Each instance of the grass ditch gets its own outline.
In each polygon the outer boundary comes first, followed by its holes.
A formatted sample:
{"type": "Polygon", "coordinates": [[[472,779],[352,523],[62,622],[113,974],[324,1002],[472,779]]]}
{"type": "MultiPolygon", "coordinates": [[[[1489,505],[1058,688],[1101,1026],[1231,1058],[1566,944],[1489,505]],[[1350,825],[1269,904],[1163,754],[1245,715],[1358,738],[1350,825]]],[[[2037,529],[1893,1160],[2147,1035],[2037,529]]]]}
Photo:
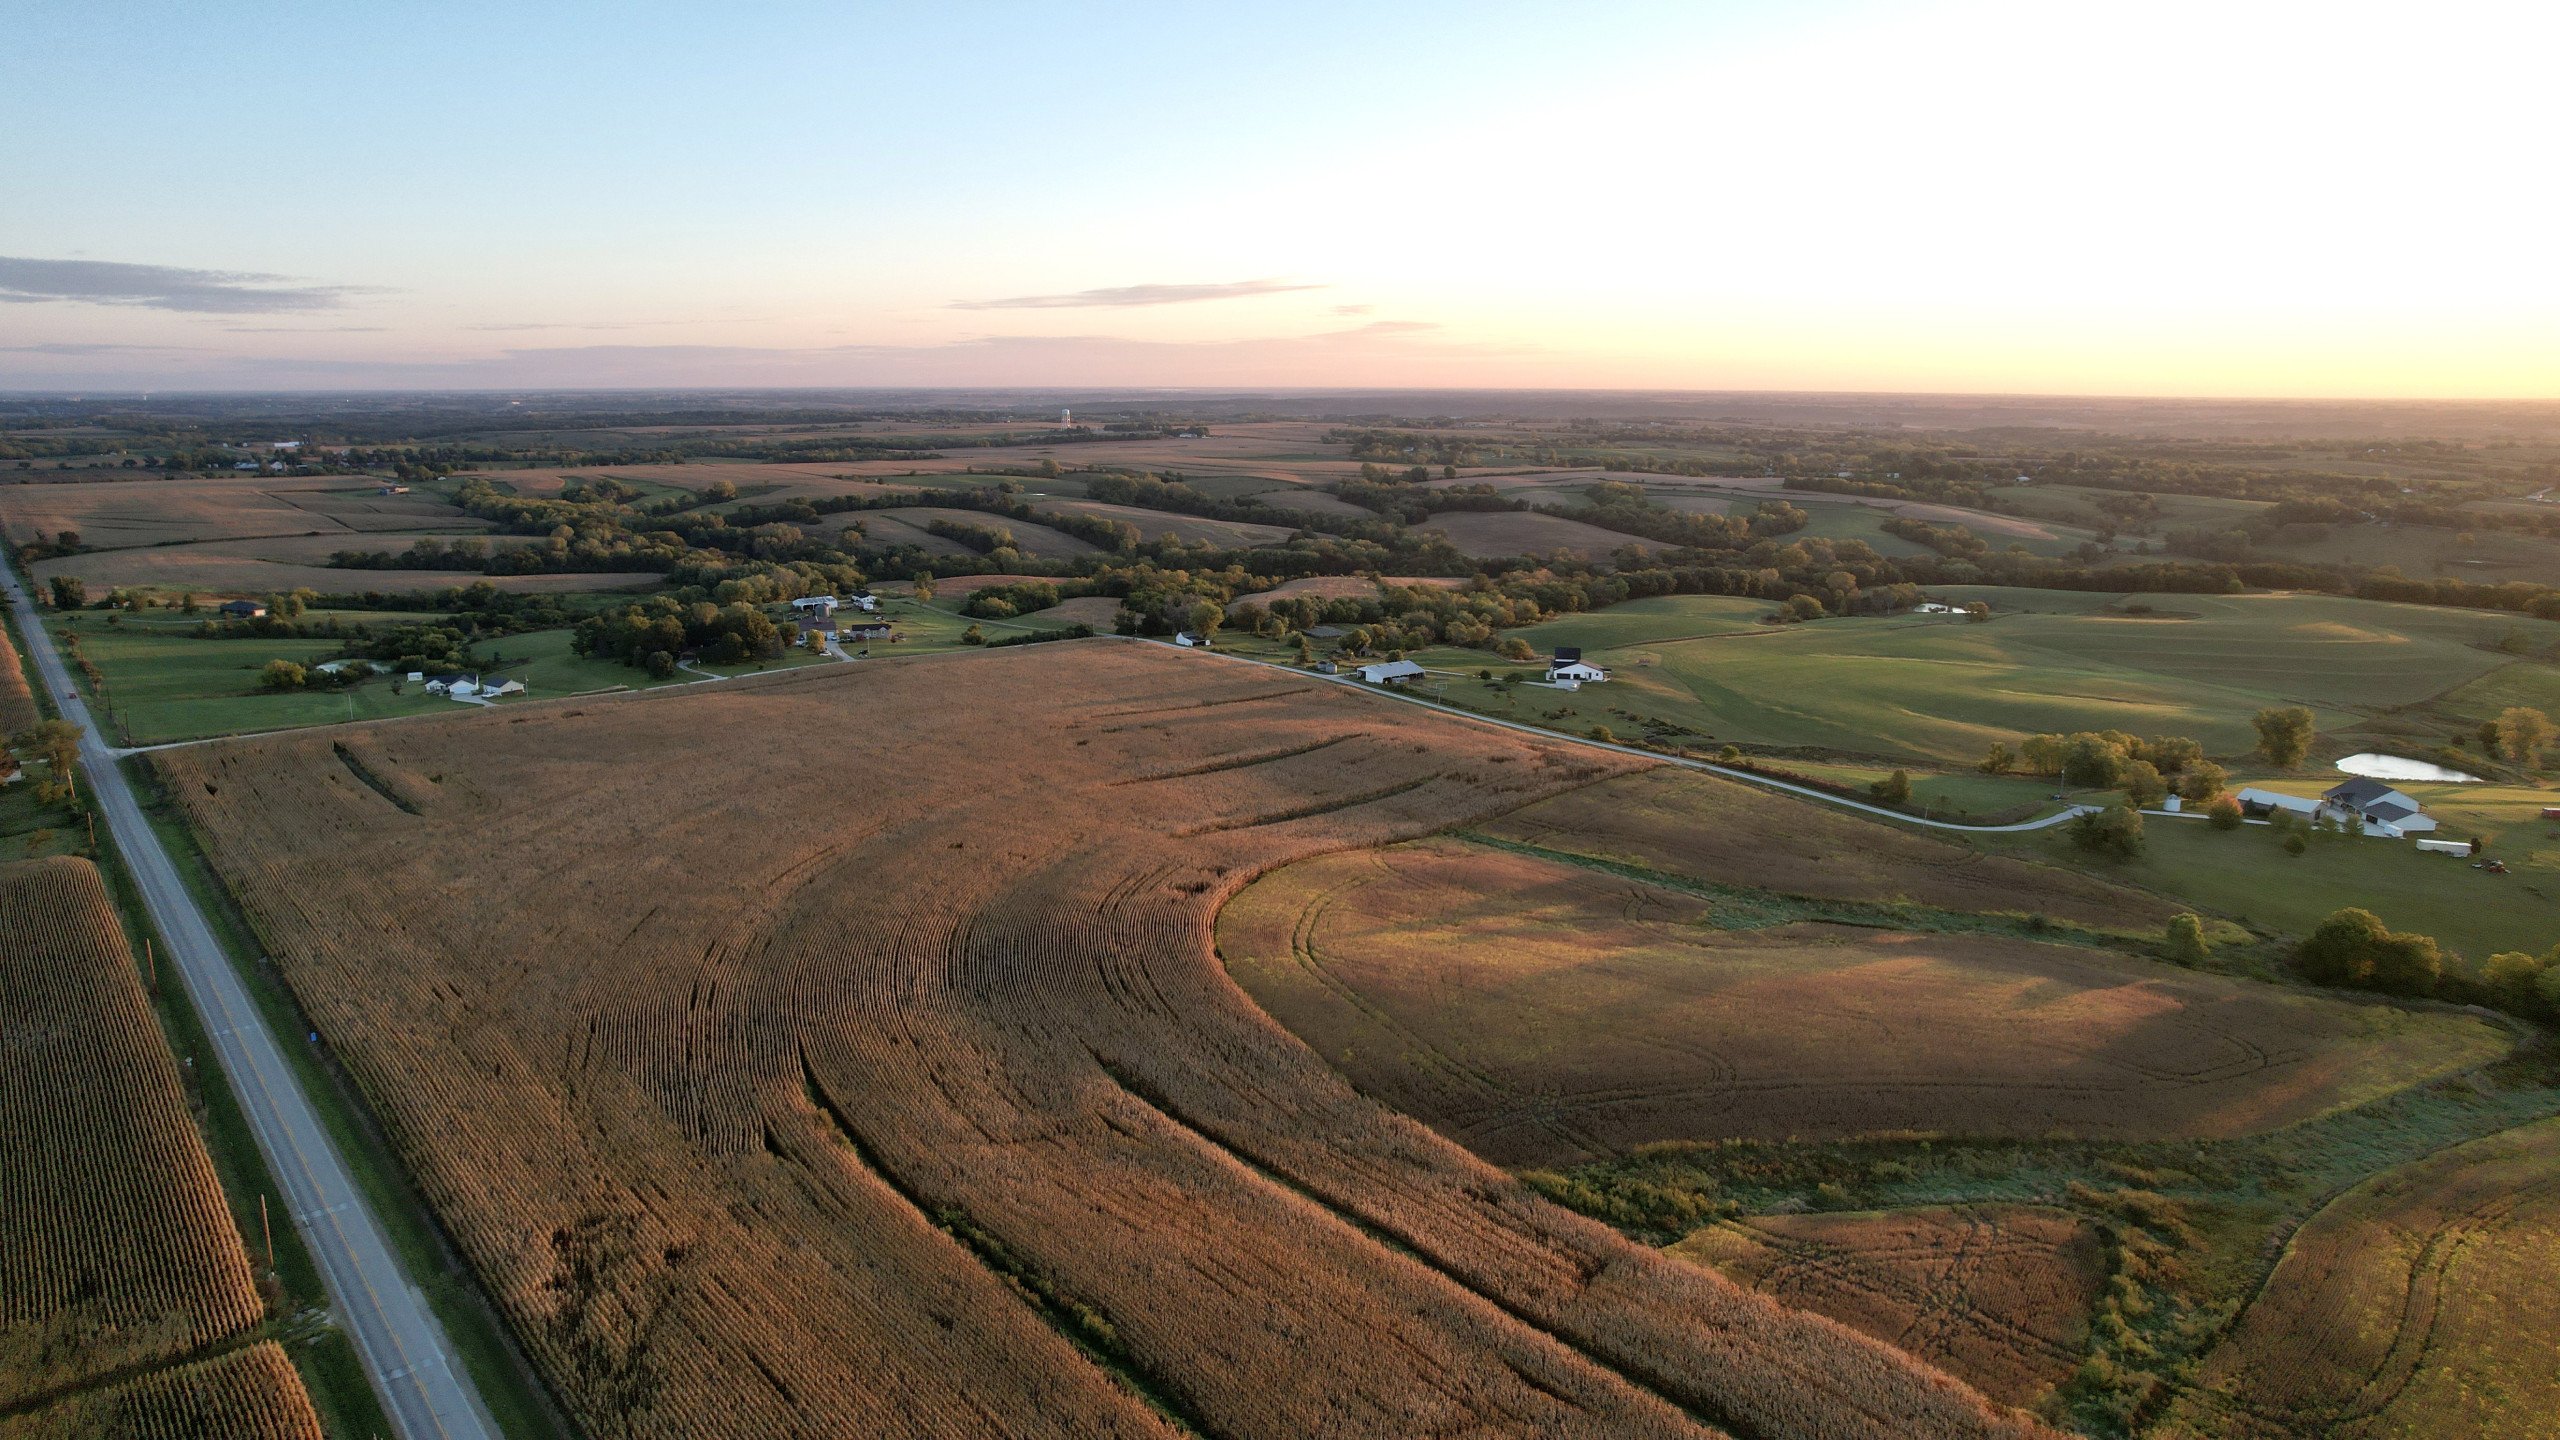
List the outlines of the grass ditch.
{"type": "Polygon", "coordinates": [[[2030,1203],[2061,1207],[2092,1222],[2106,1247],[2108,1276],[2077,1371],[2040,1407],[2047,1418],[2104,1440],[2135,1436],[2183,1392],[2203,1359],[2260,1291],[2296,1229],[2363,1180],[2447,1148],[2560,1113],[2560,1058],[2544,1043],[2483,1068],[2264,1135],[2213,1141],[2089,1142],[2061,1136],[2027,1141],[1907,1134],[1832,1142],[1672,1141],[1640,1146],[1626,1156],[1563,1170],[1526,1170],[1520,1178],[1547,1198],[1655,1245],[1668,1244],[1717,1219],[1756,1214],[1883,1210],[1972,1203],[2030,1203]]]}
{"type": "MultiPolygon", "coordinates": [[[[379,1220],[403,1270],[428,1301],[500,1431],[513,1440],[563,1440],[574,1433],[480,1286],[416,1189],[359,1086],[318,1044],[290,1044],[289,1036],[316,1031],[255,937],[254,930],[214,874],[145,757],[129,757],[121,763],[144,813],[269,1027],[288,1041],[278,1048],[295,1070],[324,1127],[379,1220]]],[[[350,1342],[341,1339],[360,1385],[364,1382],[350,1342]]],[[[292,1233],[289,1219],[276,1228],[292,1233]]]]}

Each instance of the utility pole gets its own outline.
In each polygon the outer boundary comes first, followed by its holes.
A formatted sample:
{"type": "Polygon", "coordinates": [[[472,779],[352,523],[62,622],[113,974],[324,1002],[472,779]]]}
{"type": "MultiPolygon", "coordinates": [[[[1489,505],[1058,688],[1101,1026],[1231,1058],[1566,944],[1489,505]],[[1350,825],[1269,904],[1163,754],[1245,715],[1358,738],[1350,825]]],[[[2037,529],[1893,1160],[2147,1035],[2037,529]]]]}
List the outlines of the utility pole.
{"type": "Polygon", "coordinates": [[[147,983],[151,993],[156,997],[158,993],[156,978],[156,958],[151,937],[145,936],[146,952],[146,965],[147,983]]]}
{"type": "Polygon", "coordinates": [[[260,1207],[262,1232],[266,1254],[268,1271],[273,1272],[276,1268],[274,1247],[266,1197],[262,1192],[259,1199],[260,1207]]]}

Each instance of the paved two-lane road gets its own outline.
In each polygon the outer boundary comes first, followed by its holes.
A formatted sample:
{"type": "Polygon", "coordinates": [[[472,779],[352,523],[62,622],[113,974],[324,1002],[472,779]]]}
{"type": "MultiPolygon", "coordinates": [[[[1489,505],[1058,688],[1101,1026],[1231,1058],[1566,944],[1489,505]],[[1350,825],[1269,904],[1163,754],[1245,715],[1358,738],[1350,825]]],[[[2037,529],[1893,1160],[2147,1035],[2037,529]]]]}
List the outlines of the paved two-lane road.
{"type": "MultiPolygon", "coordinates": [[[[499,1432],[452,1355],[441,1325],[400,1269],[373,1214],[207,921],[145,817],[107,744],[73,687],[32,599],[13,583],[9,596],[37,669],[62,716],[78,726],[91,801],[104,819],[190,994],[293,1217],[322,1273],[338,1322],[347,1330],[401,1440],[498,1440],[499,1432]]],[[[307,1043],[298,1034],[282,1043],[307,1043]]]]}

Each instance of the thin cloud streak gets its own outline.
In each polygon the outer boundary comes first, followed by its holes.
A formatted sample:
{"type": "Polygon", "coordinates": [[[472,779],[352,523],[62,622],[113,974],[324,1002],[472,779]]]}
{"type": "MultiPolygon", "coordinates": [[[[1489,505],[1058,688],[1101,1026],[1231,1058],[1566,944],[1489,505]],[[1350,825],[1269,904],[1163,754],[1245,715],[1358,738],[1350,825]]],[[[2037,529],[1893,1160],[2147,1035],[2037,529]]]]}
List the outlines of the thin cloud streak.
{"type": "Polygon", "coordinates": [[[120,262],[0,256],[0,302],[29,304],[54,302],[142,308],[197,314],[263,314],[335,309],[352,296],[381,292],[370,287],[298,284],[289,277],[251,272],[216,271],[120,262]]]}
{"type": "Polygon", "coordinates": [[[1138,307],[1226,300],[1330,288],[1321,283],[1294,283],[1269,278],[1220,283],[1194,284],[1149,284],[1093,289],[1063,294],[1017,296],[985,300],[953,302],[948,308],[960,310],[983,310],[1138,307]]]}

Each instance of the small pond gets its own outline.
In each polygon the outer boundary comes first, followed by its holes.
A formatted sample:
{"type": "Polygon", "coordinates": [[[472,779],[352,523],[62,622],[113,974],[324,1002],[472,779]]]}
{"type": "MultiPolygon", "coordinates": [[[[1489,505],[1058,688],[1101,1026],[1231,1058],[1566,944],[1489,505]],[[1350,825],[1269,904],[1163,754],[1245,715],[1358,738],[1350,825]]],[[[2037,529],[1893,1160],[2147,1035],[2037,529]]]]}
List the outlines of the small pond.
{"type": "Polygon", "coordinates": [[[2427,781],[2451,783],[2477,783],[2480,777],[2431,762],[2372,752],[2350,755],[2337,762],[2336,769],[2349,774],[2391,781],[2427,781]]]}

